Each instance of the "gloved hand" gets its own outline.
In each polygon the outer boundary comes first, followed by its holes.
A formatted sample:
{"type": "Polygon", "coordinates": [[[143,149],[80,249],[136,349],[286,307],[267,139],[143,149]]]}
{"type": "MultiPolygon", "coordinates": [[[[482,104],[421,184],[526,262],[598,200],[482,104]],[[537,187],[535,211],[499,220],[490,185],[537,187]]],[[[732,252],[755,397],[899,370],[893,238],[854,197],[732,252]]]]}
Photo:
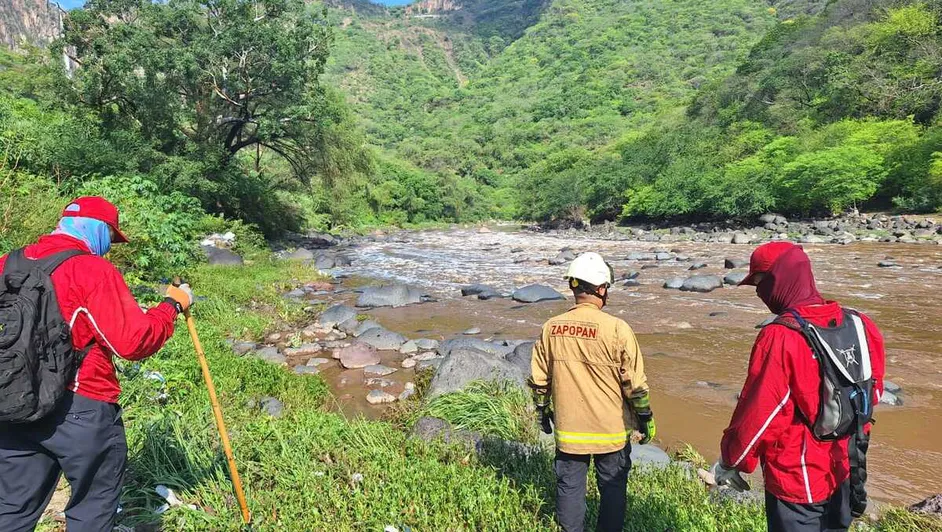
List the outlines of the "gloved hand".
{"type": "Polygon", "coordinates": [[[634,412],[638,422],[639,430],[643,436],[639,443],[643,445],[649,443],[656,435],[656,426],[650,406],[649,394],[646,390],[644,392],[630,399],[631,410],[634,412]]]}
{"type": "Polygon", "coordinates": [[[711,471],[718,486],[729,486],[739,492],[748,491],[750,487],[747,481],[743,479],[740,473],[737,469],[723,465],[721,461],[717,461],[712,468],[711,471]]]}
{"type": "Polygon", "coordinates": [[[178,286],[169,286],[166,293],[167,301],[174,305],[178,313],[182,313],[187,310],[192,306],[194,299],[193,293],[189,285],[185,283],[178,286]]]}
{"type": "Polygon", "coordinates": [[[547,405],[537,409],[538,417],[542,432],[550,436],[553,432],[553,428],[552,424],[554,415],[552,409],[547,405]]]}
{"type": "Polygon", "coordinates": [[[642,438],[639,443],[643,445],[649,443],[652,439],[656,437],[656,426],[652,412],[649,411],[645,413],[637,413],[637,416],[639,424],[639,430],[642,434],[642,438]]]}

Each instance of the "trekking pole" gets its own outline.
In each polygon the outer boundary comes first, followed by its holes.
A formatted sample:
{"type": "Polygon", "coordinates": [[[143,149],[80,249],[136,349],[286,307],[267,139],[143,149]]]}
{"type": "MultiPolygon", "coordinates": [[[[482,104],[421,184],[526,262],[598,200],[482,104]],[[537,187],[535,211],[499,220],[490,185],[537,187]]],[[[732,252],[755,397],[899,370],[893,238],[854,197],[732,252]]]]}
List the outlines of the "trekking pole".
{"type": "MultiPolygon", "coordinates": [[[[251,522],[251,516],[246,501],[243,488],[234,457],[213,381],[205,354],[198,336],[194,320],[188,308],[184,313],[188,330],[194,345],[208,391],[217,427],[227,460],[230,474],[236,497],[241,509],[243,522],[247,527],[251,522]]],[[[174,285],[179,286],[183,282],[179,279],[174,279],[174,285]]]]}

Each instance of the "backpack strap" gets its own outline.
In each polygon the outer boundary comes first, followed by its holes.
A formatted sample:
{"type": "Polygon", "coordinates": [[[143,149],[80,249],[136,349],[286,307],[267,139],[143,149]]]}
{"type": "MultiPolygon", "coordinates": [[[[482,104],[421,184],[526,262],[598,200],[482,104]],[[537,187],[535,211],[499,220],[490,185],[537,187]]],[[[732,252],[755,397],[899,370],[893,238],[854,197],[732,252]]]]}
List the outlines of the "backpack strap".
{"type": "Polygon", "coordinates": [[[72,249],[55,254],[38,260],[41,263],[40,268],[46,275],[50,275],[60,266],[66,261],[71,258],[82,255],[86,255],[90,254],[82,250],[72,249]]]}

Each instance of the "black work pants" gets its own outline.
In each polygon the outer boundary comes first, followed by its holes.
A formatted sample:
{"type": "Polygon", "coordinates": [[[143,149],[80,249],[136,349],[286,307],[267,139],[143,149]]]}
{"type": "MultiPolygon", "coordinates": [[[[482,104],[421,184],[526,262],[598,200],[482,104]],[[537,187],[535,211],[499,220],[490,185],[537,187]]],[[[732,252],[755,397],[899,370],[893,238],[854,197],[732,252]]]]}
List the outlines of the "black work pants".
{"type": "Polygon", "coordinates": [[[28,532],[33,530],[54,493],[60,472],[64,473],[71,487],[71,498],[65,510],[68,532],[94,532],[111,531],[114,526],[126,467],[127,447],[120,406],[93,400],[78,395],[68,394],[55,411],[44,419],[29,424],[0,424],[0,532],[28,532]]]}
{"type": "Polygon", "coordinates": [[[766,491],[766,513],[769,532],[844,532],[848,530],[852,521],[850,502],[850,488],[849,481],[845,481],[827,501],[815,504],[801,504],[782,501],[766,491]]]}
{"type": "Polygon", "coordinates": [[[578,455],[557,451],[555,462],[555,470],[557,478],[557,520],[563,532],[582,532],[585,527],[587,478],[590,459],[594,459],[598,487],[600,494],[600,504],[597,525],[597,530],[601,532],[611,532],[623,530],[626,508],[627,477],[631,466],[630,453],[631,447],[629,443],[621,450],[612,453],[591,455],[578,455]]]}

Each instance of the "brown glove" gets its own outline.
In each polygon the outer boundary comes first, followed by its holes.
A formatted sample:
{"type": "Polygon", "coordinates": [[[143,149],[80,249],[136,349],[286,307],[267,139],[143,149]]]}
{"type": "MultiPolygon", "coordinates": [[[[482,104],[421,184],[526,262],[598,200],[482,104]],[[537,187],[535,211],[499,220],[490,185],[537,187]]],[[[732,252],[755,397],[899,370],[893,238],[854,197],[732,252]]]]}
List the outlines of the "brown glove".
{"type": "Polygon", "coordinates": [[[169,286],[166,293],[167,298],[166,301],[174,305],[177,310],[178,314],[182,313],[189,309],[192,306],[194,299],[193,293],[188,284],[182,284],[178,286],[169,286]]]}

